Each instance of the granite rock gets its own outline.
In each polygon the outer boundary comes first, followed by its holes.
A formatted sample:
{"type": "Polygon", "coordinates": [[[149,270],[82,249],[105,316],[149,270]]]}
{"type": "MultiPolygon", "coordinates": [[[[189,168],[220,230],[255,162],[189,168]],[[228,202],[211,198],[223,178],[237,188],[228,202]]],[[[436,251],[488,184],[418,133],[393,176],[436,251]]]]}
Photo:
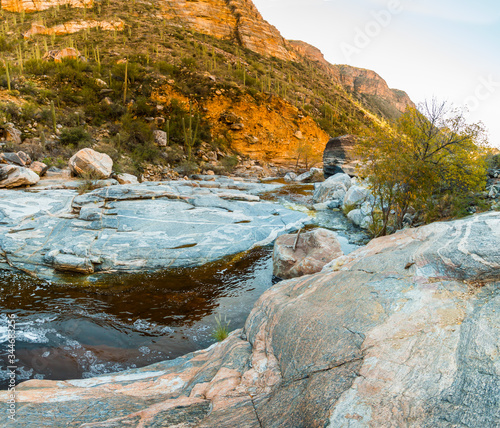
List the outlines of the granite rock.
{"type": "MultiPolygon", "coordinates": [[[[243,329],[232,332],[226,340],[201,351],[146,367],[88,379],[59,381],[31,380],[18,385],[17,416],[25,428],[45,426],[56,418],[64,426],[110,427],[115,426],[276,427],[461,427],[480,428],[500,426],[500,316],[500,213],[488,213],[457,221],[437,223],[371,241],[367,246],[339,259],[323,272],[280,282],[267,291],[256,303],[243,329]]],[[[6,402],[8,392],[1,391],[0,399],[6,402]]]]}
{"type": "Polygon", "coordinates": [[[17,269],[52,280],[60,271],[88,273],[132,272],[180,267],[198,266],[254,247],[272,243],[278,235],[300,228],[308,219],[307,215],[286,209],[278,204],[260,201],[258,193],[273,189],[277,185],[237,182],[222,179],[215,182],[186,181],[106,186],[81,195],[70,189],[35,189],[31,192],[14,192],[5,190],[0,192],[0,248],[2,256],[0,268],[17,269]]]}

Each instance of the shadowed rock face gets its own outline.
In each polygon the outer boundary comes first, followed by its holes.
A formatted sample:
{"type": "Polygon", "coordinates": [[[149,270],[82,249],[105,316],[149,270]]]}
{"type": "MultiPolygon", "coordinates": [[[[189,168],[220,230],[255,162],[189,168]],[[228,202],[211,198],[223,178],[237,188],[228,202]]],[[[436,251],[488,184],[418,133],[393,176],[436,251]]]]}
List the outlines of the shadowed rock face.
{"type": "MultiPolygon", "coordinates": [[[[341,258],[332,270],[278,283],[267,291],[256,304],[243,330],[234,331],[228,339],[205,350],[140,369],[89,379],[56,382],[32,380],[18,386],[18,418],[24,427],[38,427],[55,415],[63,426],[111,427],[126,426],[171,426],[182,421],[183,427],[446,427],[491,427],[500,425],[500,317],[500,213],[489,213],[458,221],[438,223],[374,240],[369,245],[341,258]]],[[[0,400],[7,400],[3,391],[0,400]]]]}
{"type": "Polygon", "coordinates": [[[345,135],[339,137],[333,138],[328,141],[323,153],[323,166],[325,178],[327,178],[338,173],[345,172],[352,175],[354,174],[354,168],[353,163],[356,159],[354,154],[354,150],[356,142],[355,136],[351,135],[345,135]]]}

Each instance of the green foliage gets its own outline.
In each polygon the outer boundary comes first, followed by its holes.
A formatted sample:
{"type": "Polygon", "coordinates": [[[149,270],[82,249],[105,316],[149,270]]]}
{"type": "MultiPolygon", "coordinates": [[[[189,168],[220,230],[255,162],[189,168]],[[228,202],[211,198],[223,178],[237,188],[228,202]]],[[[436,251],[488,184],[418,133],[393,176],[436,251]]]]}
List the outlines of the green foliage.
{"type": "Polygon", "coordinates": [[[71,146],[80,148],[85,146],[91,141],[91,137],[89,133],[82,127],[75,127],[73,128],[66,128],[62,129],[59,139],[60,144],[67,146],[71,146]]]}
{"type": "Polygon", "coordinates": [[[227,320],[226,316],[224,316],[224,320],[223,321],[221,315],[216,315],[215,318],[216,324],[216,328],[212,336],[215,340],[219,341],[223,341],[224,340],[228,337],[229,333],[229,327],[230,321],[227,320]]]}
{"type": "Polygon", "coordinates": [[[488,168],[499,169],[500,169],[500,154],[491,155],[491,153],[487,158],[486,160],[488,168]]]}
{"type": "Polygon", "coordinates": [[[481,124],[467,124],[463,115],[460,111],[448,109],[445,104],[439,104],[434,101],[421,106],[422,112],[416,109],[408,109],[396,124],[396,132],[385,130],[370,131],[358,144],[358,154],[363,161],[363,174],[367,177],[371,190],[378,200],[379,209],[373,212],[374,236],[387,235],[390,226],[396,229],[402,228],[404,217],[410,207],[426,212],[430,210],[433,204],[433,198],[448,195],[454,199],[477,192],[485,185],[485,164],[482,152],[484,130],[481,124]],[[395,211],[395,215],[390,214],[395,211]]]}
{"type": "Polygon", "coordinates": [[[238,163],[238,159],[236,155],[232,155],[230,156],[226,156],[222,159],[221,163],[225,171],[229,173],[233,171],[237,165],[238,163]]]}

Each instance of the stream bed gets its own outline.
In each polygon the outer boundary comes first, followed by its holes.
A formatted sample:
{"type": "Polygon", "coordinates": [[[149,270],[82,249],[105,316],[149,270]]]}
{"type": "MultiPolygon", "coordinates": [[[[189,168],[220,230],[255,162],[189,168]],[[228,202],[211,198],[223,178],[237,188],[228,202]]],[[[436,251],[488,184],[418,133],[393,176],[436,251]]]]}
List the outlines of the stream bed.
{"type": "MultiPolygon", "coordinates": [[[[87,280],[81,276],[64,275],[56,282],[41,281],[24,274],[0,271],[0,389],[6,389],[8,384],[7,366],[8,348],[8,316],[15,315],[15,349],[17,382],[29,379],[59,379],[86,378],[106,373],[139,367],[180,356],[207,347],[216,341],[212,336],[217,326],[216,317],[229,320],[229,331],[242,327],[255,302],[272,284],[272,245],[236,255],[196,268],[180,268],[154,273],[127,275],[101,275],[87,280]]],[[[327,211],[314,212],[309,210],[313,185],[286,186],[262,198],[309,213],[312,221],[311,227],[322,226],[336,231],[344,253],[349,253],[366,241],[366,235],[351,225],[341,212],[327,211]]]]}

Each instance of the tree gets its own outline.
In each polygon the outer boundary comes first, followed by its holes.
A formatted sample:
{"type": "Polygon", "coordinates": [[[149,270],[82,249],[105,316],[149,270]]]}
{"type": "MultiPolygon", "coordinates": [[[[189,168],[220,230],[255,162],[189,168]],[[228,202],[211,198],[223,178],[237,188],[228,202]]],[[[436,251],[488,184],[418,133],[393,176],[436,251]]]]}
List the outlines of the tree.
{"type": "Polygon", "coordinates": [[[418,108],[408,108],[392,128],[373,130],[363,137],[357,147],[359,156],[362,160],[361,175],[367,178],[370,187],[377,200],[372,214],[375,236],[387,235],[390,224],[397,229],[402,228],[404,218],[410,207],[420,210],[429,209],[437,195],[465,195],[480,190],[485,184],[486,174],[484,158],[482,155],[485,144],[485,133],[482,123],[468,125],[463,111],[451,108],[445,103],[439,103],[434,100],[423,104],[418,108]]]}

